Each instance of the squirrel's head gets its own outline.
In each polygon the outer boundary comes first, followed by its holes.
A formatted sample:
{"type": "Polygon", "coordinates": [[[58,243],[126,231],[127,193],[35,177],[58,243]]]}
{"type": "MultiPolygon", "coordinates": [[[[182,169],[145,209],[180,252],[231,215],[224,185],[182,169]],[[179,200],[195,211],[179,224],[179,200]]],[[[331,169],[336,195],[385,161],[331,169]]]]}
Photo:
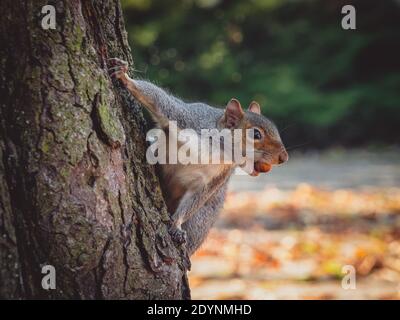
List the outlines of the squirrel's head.
{"type": "Polygon", "coordinates": [[[232,129],[242,129],[242,143],[243,157],[247,154],[249,142],[253,144],[253,152],[251,160],[254,161],[253,171],[248,173],[253,176],[257,176],[261,172],[266,172],[270,171],[272,166],[282,164],[288,160],[288,154],[283,144],[278,131],[274,123],[262,115],[260,106],[256,101],[251,102],[247,110],[243,110],[240,103],[237,99],[231,99],[226,106],[223,120],[225,128],[232,129]]]}

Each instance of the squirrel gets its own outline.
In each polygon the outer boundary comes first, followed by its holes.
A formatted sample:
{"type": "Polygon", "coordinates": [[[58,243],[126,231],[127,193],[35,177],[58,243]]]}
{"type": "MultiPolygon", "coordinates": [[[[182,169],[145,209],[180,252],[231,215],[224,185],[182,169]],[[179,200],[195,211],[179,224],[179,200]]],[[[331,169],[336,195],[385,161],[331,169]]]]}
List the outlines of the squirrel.
{"type": "MultiPolygon", "coordinates": [[[[272,121],[262,115],[260,105],[254,101],[250,103],[248,110],[244,111],[239,101],[233,98],[229,101],[224,109],[210,106],[204,103],[187,103],[169,94],[164,90],[149,82],[141,80],[133,80],[128,75],[128,63],[118,58],[110,58],[109,63],[109,73],[111,78],[118,79],[134,98],[148,110],[158,126],[168,134],[172,134],[169,128],[169,121],[176,121],[178,129],[191,128],[199,135],[202,129],[250,129],[254,154],[252,170],[249,174],[256,177],[260,172],[268,172],[272,166],[284,163],[288,160],[288,154],[280,137],[278,130],[272,121]]],[[[169,231],[173,240],[179,244],[185,244],[187,252],[190,256],[200,247],[216,219],[225,199],[228,181],[234,170],[239,164],[233,161],[232,163],[213,164],[160,164],[160,181],[163,194],[172,222],[169,231]]]]}

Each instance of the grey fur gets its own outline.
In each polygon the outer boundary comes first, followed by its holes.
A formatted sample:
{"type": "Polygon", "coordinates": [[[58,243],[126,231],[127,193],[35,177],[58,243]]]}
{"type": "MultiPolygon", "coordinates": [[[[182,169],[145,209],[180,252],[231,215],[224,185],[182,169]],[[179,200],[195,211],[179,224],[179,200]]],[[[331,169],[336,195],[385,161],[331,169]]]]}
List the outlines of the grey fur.
{"type": "MultiPolygon", "coordinates": [[[[186,233],[186,246],[189,255],[192,255],[200,246],[205,239],[209,231],[216,220],[218,214],[224,202],[228,181],[234,169],[233,167],[224,170],[207,185],[198,184],[198,188],[190,191],[183,195],[179,204],[172,216],[174,224],[171,229],[174,235],[179,238],[179,230],[181,226],[177,223],[179,220],[183,221],[182,228],[186,233]]],[[[142,93],[150,98],[159,109],[162,115],[169,119],[177,122],[179,128],[190,128],[195,130],[199,135],[202,129],[215,129],[219,120],[223,117],[224,113],[223,109],[215,108],[203,103],[186,103],[180,99],[172,96],[162,89],[149,82],[141,80],[134,80],[135,84],[142,93]]],[[[163,164],[161,168],[163,171],[163,164]]]]}
{"type": "Polygon", "coordinates": [[[217,218],[218,214],[222,207],[224,202],[227,188],[228,176],[226,182],[222,185],[220,189],[216,191],[202,207],[198,209],[198,212],[185,222],[182,227],[186,230],[187,236],[187,250],[189,255],[192,255],[201,245],[205,239],[209,231],[215,222],[217,218]]]}
{"type": "MultiPolygon", "coordinates": [[[[187,254],[192,255],[201,245],[215,221],[224,201],[228,182],[236,165],[232,164],[217,165],[213,164],[191,164],[187,165],[177,164],[160,164],[161,172],[160,179],[168,208],[172,213],[172,224],[170,232],[174,240],[181,243],[186,242],[187,254]]],[[[156,121],[164,130],[168,131],[168,121],[176,121],[179,129],[193,129],[200,135],[202,129],[213,129],[220,128],[221,123],[229,124],[223,109],[213,107],[203,103],[187,103],[169,94],[164,90],[149,82],[141,80],[132,80],[127,75],[127,64],[123,61],[115,58],[110,60],[120,68],[111,68],[113,76],[122,81],[130,93],[149,110],[156,121]]],[[[278,131],[273,123],[261,115],[253,112],[245,111],[245,117],[252,126],[263,128],[269,140],[274,141],[277,146],[270,150],[260,150],[257,154],[272,163],[276,164],[277,153],[284,149],[280,139],[278,131]]]]}
{"type": "Polygon", "coordinates": [[[141,92],[152,98],[154,102],[159,108],[162,114],[170,120],[177,121],[177,123],[179,128],[189,128],[193,129],[200,134],[200,129],[209,129],[216,128],[217,122],[223,115],[223,109],[212,107],[204,103],[187,103],[178,98],[170,95],[164,90],[149,82],[141,80],[135,80],[134,82],[141,92]]]}

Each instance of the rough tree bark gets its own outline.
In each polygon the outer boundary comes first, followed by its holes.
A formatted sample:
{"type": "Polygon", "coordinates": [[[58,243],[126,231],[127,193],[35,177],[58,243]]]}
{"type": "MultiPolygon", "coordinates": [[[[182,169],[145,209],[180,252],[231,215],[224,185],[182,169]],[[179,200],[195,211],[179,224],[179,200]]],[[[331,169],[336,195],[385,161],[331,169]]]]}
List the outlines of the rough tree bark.
{"type": "Polygon", "coordinates": [[[132,63],[119,0],[68,0],[50,1],[28,0],[24,1],[2,0],[0,6],[2,17],[0,24],[0,245],[0,298],[33,298],[180,299],[189,297],[184,253],[172,243],[167,231],[169,219],[154,170],[145,160],[145,138],[146,124],[139,106],[129,98],[123,89],[115,87],[107,74],[106,58],[119,57],[132,63]],[[56,30],[43,30],[41,26],[42,6],[53,3],[56,8],[56,30]],[[42,265],[52,264],[56,270],[56,290],[42,290],[42,265]]]}

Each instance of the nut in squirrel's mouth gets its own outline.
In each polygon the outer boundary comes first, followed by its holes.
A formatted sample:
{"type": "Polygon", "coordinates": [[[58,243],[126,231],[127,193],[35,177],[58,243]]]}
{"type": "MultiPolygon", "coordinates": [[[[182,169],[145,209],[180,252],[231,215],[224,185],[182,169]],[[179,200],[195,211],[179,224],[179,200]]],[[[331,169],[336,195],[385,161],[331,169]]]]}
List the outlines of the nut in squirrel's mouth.
{"type": "Polygon", "coordinates": [[[258,176],[260,172],[265,173],[266,173],[270,171],[272,169],[272,165],[264,162],[262,162],[258,161],[254,163],[254,168],[252,172],[249,174],[252,176],[258,176]]]}

